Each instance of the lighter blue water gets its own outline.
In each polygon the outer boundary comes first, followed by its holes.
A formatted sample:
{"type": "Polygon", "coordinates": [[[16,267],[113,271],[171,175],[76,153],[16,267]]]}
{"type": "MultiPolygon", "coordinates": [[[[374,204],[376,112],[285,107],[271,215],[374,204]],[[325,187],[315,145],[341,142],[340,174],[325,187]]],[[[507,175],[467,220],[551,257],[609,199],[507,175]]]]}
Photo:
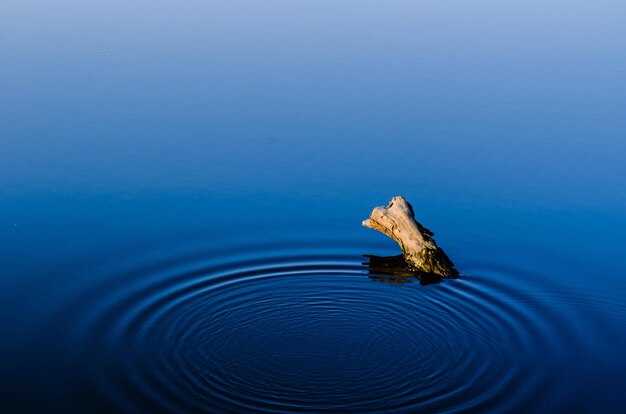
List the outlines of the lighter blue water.
{"type": "Polygon", "coordinates": [[[0,385],[2,412],[112,413],[261,412],[622,412],[626,401],[626,266],[622,260],[626,227],[626,6],[619,1],[490,1],[288,2],[5,1],[0,7],[0,385]],[[399,254],[393,241],[360,225],[372,208],[403,194],[461,272],[461,278],[428,285],[376,265],[376,257],[399,254]]]}

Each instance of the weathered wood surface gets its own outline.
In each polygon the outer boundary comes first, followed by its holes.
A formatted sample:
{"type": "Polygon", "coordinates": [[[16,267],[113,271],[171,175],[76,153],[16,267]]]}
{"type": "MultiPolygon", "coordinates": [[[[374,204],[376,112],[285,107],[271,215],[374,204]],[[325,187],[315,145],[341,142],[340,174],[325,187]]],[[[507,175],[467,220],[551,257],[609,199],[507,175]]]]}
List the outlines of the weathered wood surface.
{"type": "Polygon", "coordinates": [[[369,219],[362,222],[363,226],[377,230],[387,235],[398,243],[409,268],[415,270],[440,275],[446,277],[454,277],[458,275],[453,263],[443,251],[437,245],[432,237],[434,234],[415,220],[412,206],[402,196],[395,196],[386,207],[375,207],[371,213],[369,219]]]}

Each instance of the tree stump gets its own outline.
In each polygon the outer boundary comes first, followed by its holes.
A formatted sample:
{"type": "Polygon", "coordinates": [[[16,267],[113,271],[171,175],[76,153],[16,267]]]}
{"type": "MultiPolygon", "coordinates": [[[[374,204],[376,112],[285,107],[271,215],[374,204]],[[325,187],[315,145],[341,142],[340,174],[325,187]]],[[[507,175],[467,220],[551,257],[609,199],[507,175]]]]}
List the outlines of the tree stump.
{"type": "Polygon", "coordinates": [[[362,222],[363,226],[374,229],[383,233],[390,237],[398,243],[408,267],[413,270],[439,275],[445,277],[456,277],[459,273],[451,261],[441,248],[439,248],[432,237],[434,234],[415,220],[412,206],[402,196],[395,196],[386,207],[375,207],[371,213],[369,219],[362,222]]]}

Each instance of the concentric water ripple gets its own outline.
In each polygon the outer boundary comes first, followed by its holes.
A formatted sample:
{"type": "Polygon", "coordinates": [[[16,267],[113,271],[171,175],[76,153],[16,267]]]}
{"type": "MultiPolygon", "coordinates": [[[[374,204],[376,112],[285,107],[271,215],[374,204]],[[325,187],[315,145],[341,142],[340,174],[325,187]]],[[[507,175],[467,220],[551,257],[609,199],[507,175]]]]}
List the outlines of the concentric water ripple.
{"type": "Polygon", "coordinates": [[[371,279],[364,254],[371,252],[371,246],[330,241],[293,249],[289,243],[278,246],[234,246],[217,251],[194,253],[115,270],[104,287],[95,287],[74,301],[67,325],[80,352],[76,359],[85,374],[82,386],[101,406],[125,412],[393,412],[486,410],[499,412],[532,410],[555,389],[545,378],[545,371],[563,369],[557,365],[536,367],[532,360],[547,353],[557,354],[567,341],[576,340],[577,329],[544,301],[525,293],[524,285],[541,276],[516,268],[514,280],[503,265],[466,262],[462,278],[424,287],[417,283],[383,283],[371,279]]]}

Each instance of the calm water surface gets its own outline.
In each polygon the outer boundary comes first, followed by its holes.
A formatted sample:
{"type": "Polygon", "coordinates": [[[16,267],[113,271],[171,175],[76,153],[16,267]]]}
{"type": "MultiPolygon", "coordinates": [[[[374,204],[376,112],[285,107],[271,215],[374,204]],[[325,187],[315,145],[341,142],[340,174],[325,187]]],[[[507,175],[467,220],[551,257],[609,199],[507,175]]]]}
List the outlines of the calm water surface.
{"type": "Polygon", "coordinates": [[[626,401],[626,265],[623,261],[626,229],[626,5],[612,1],[445,1],[229,2],[7,1],[0,5],[0,409],[6,413],[389,412],[623,412],[626,401]],[[463,274],[459,279],[436,283],[398,275],[383,258],[400,253],[392,241],[359,225],[371,209],[402,193],[463,274]]]}

